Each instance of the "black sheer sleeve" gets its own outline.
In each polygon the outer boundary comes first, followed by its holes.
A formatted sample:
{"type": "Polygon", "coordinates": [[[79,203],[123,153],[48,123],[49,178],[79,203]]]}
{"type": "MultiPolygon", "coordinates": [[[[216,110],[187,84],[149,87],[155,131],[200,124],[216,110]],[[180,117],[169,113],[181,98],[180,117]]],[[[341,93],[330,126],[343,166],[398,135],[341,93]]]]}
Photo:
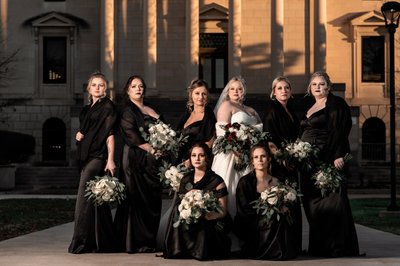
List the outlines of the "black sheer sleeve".
{"type": "Polygon", "coordinates": [[[263,124],[263,131],[269,133],[271,137],[272,142],[278,147],[281,147],[281,139],[279,136],[279,129],[278,125],[279,121],[279,115],[272,101],[268,101],[267,106],[265,113],[265,114],[262,120],[263,124]]]}
{"type": "Polygon", "coordinates": [[[121,134],[126,144],[131,147],[140,145],[146,142],[143,138],[139,129],[140,127],[144,127],[144,123],[143,116],[139,110],[136,110],[133,104],[127,104],[123,109],[121,115],[120,122],[120,126],[121,134]]]}
{"type": "Polygon", "coordinates": [[[190,113],[187,109],[184,114],[180,119],[177,125],[176,130],[178,131],[182,131],[184,127],[184,125],[188,119],[190,115],[190,113]]]}
{"type": "Polygon", "coordinates": [[[300,124],[298,119],[296,115],[288,103],[287,108],[290,114],[290,116],[281,104],[277,101],[268,101],[265,114],[263,118],[263,131],[270,133],[272,141],[278,148],[281,148],[283,142],[294,142],[299,136],[300,124]]]}
{"type": "Polygon", "coordinates": [[[198,134],[197,141],[201,141],[205,142],[211,140],[216,134],[216,127],[215,129],[216,119],[213,111],[210,107],[206,106],[203,121],[202,126],[200,130],[200,133],[198,134]]]}
{"type": "Polygon", "coordinates": [[[327,106],[328,128],[328,138],[326,146],[330,156],[329,160],[333,161],[338,158],[343,157],[350,151],[349,141],[348,139],[352,125],[351,114],[350,109],[345,100],[339,97],[329,94],[327,102],[327,106]]]}
{"type": "Polygon", "coordinates": [[[223,188],[216,190],[215,193],[216,198],[221,198],[228,195],[229,194],[227,188],[228,187],[223,187],[223,188]]]}
{"type": "Polygon", "coordinates": [[[80,129],[84,137],[82,141],[78,142],[78,160],[83,162],[90,158],[100,157],[104,157],[107,151],[106,146],[106,141],[109,136],[114,134],[114,128],[117,117],[114,105],[108,98],[104,98],[95,103],[91,108],[87,107],[83,108],[83,114],[81,117],[81,125],[80,129]]]}

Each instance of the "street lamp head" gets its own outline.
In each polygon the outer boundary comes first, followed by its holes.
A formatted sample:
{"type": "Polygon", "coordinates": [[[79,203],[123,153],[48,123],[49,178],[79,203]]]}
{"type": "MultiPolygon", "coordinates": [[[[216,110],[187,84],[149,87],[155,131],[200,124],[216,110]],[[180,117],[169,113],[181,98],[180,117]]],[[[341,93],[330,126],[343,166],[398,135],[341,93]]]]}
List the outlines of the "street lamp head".
{"type": "Polygon", "coordinates": [[[387,28],[397,28],[399,24],[400,12],[400,3],[395,1],[389,1],[385,3],[381,6],[381,11],[385,19],[385,24],[387,28]]]}

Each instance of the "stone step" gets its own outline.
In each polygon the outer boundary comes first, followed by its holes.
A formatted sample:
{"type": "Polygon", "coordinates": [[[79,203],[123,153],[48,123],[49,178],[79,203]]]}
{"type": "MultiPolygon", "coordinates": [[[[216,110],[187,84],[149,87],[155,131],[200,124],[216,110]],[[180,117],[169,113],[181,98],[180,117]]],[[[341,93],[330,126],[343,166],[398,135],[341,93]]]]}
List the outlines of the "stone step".
{"type": "Polygon", "coordinates": [[[50,167],[40,166],[19,166],[16,171],[16,187],[33,187],[37,186],[48,187],[77,187],[79,180],[79,173],[76,167],[58,167],[54,166],[50,167]]]}

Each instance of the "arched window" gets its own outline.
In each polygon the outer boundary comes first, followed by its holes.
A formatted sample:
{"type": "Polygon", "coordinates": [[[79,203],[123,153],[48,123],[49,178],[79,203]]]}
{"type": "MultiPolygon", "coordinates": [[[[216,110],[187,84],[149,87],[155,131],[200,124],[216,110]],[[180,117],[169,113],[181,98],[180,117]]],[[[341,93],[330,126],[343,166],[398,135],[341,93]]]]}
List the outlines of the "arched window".
{"type": "Polygon", "coordinates": [[[50,161],[54,162],[61,161],[66,161],[66,128],[65,124],[61,119],[57,118],[50,118],[43,123],[42,136],[42,151],[43,161],[50,161]]]}
{"type": "Polygon", "coordinates": [[[380,119],[376,117],[372,117],[367,119],[364,123],[362,127],[362,159],[367,160],[386,160],[386,143],[385,126],[384,122],[380,119]]]}

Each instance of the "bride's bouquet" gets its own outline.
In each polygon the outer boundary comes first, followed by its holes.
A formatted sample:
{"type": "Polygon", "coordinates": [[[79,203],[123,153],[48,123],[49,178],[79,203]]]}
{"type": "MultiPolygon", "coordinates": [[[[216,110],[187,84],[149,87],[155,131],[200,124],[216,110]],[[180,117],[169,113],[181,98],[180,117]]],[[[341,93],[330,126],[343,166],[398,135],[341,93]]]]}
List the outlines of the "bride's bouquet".
{"type": "MultiPolygon", "coordinates": [[[[312,176],[312,180],[315,180],[315,186],[321,190],[321,196],[323,197],[327,196],[330,192],[336,192],[340,193],[341,188],[341,184],[343,180],[343,177],[335,166],[331,164],[330,165],[326,164],[322,164],[318,169],[316,173],[312,176]]],[[[344,155],[344,161],[347,162],[353,157],[349,154],[344,155]]]]}
{"type": "Polygon", "coordinates": [[[177,134],[171,127],[160,120],[156,120],[158,121],[154,124],[149,125],[148,133],[141,127],[139,129],[141,133],[143,138],[151,145],[154,150],[154,155],[157,159],[163,155],[169,155],[173,157],[177,156],[179,149],[187,140],[187,136],[183,136],[182,134],[177,134]]]}
{"type": "Polygon", "coordinates": [[[175,228],[181,225],[187,230],[191,224],[197,223],[200,217],[209,212],[222,212],[222,210],[218,203],[218,200],[212,192],[205,192],[201,190],[193,189],[186,193],[183,197],[179,206],[178,205],[179,217],[178,219],[173,225],[175,228]]]}
{"type": "Polygon", "coordinates": [[[249,165],[250,161],[250,148],[259,142],[263,142],[269,140],[269,135],[267,132],[263,132],[255,127],[248,125],[240,123],[229,123],[224,125],[220,125],[221,129],[224,130],[224,135],[218,136],[213,145],[213,153],[215,154],[222,153],[226,154],[232,152],[236,155],[235,170],[242,171],[249,165]]]}
{"type": "Polygon", "coordinates": [[[275,155],[276,160],[280,163],[284,165],[289,168],[299,167],[309,171],[312,167],[312,163],[317,157],[319,149],[313,145],[307,142],[298,139],[292,143],[283,143],[283,149],[278,150],[275,155]]]}
{"type": "Polygon", "coordinates": [[[180,165],[175,166],[165,161],[163,161],[163,165],[159,168],[160,181],[162,182],[163,186],[172,190],[173,191],[178,191],[179,189],[180,184],[181,180],[185,174],[189,172],[189,169],[186,168],[183,163],[179,164],[180,165]]]}
{"type": "Polygon", "coordinates": [[[125,186],[123,183],[119,182],[117,178],[106,175],[102,176],[95,176],[95,179],[91,180],[86,183],[85,192],[85,196],[88,200],[93,202],[94,205],[98,206],[104,203],[108,203],[117,202],[119,205],[125,197],[125,186]]]}
{"type": "Polygon", "coordinates": [[[287,219],[289,223],[292,223],[292,219],[290,215],[290,211],[289,207],[293,205],[296,201],[298,196],[299,196],[296,189],[296,183],[290,183],[287,181],[284,183],[278,183],[278,185],[266,189],[265,191],[261,192],[260,198],[255,201],[251,202],[256,210],[257,214],[261,215],[262,217],[261,221],[267,224],[271,223],[274,217],[279,221],[282,215],[287,219]]]}

